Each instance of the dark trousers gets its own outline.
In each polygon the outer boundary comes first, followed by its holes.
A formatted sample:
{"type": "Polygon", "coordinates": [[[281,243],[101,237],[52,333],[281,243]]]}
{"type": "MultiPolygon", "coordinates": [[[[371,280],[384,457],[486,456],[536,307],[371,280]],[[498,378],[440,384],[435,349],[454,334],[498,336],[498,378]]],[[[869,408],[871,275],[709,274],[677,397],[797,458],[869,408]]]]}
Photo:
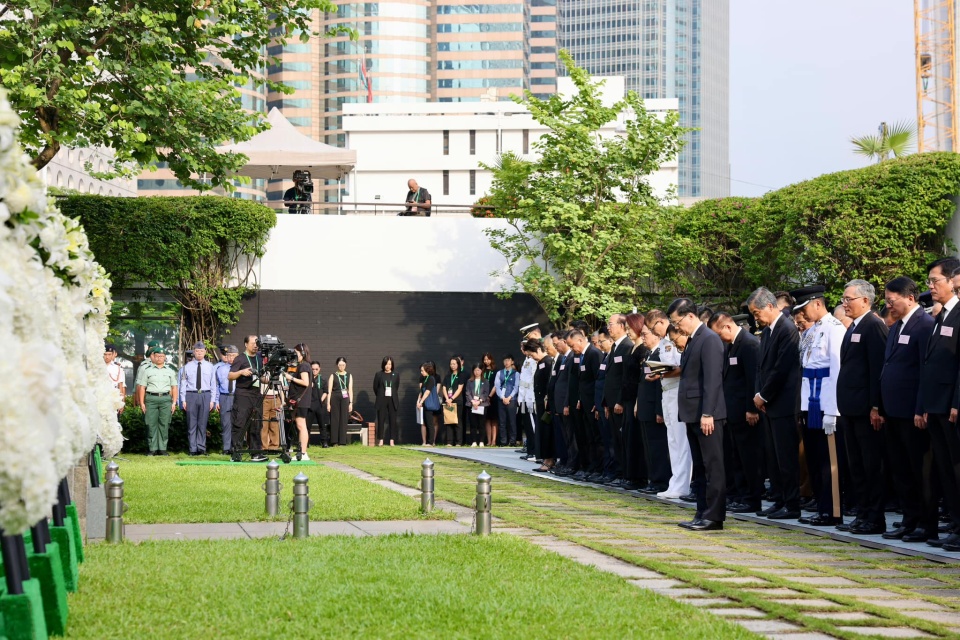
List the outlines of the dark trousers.
{"type": "Polygon", "coordinates": [[[941,414],[928,414],[928,430],[930,435],[934,461],[940,484],[941,491],[952,522],[956,526],[960,526],[960,435],[958,435],[958,425],[949,421],[949,416],[941,414]]]}
{"type": "Polygon", "coordinates": [[[640,423],[634,416],[631,408],[624,412],[623,437],[624,445],[623,478],[644,486],[648,483],[648,473],[644,446],[643,431],[640,423]]]}
{"type": "Polygon", "coordinates": [[[603,450],[599,427],[593,411],[583,409],[580,411],[581,417],[581,428],[580,430],[582,439],[581,448],[581,452],[586,451],[585,460],[586,470],[592,473],[601,472],[603,467],[603,460],[602,456],[603,450]]]}
{"type": "MultiPolygon", "coordinates": [[[[764,437],[763,462],[763,469],[766,477],[770,482],[770,497],[775,504],[783,505],[783,496],[782,489],[780,485],[780,471],[777,458],[773,435],[771,422],[765,413],[761,413],[760,418],[760,426],[763,432],[764,437]]],[[[799,434],[797,438],[799,443],[799,434]]]]}
{"type": "Polygon", "coordinates": [[[499,411],[499,440],[501,445],[506,445],[511,444],[517,441],[517,417],[516,396],[511,400],[509,404],[505,404],[501,401],[498,405],[499,411]]]}
{"type": "Polygon", "coordinates": [[[259,391],[250,392],[238,391],[234,397],[232,445],[235,450],[242,450],[249,436],[250,451],[262,451],[261,433],[262,427],[262,396],[259,391]]]}
{"type": "Polygon", "coordinates": [[[202,453],[206,451],[206,432],[212,397],[212,391],[187,391],[185,400],[186,408],[188,443],[190,453],[202,453]]]}
{"type": "Polygon", "coordinates": [[[554,412],[552,421],[554,453],[557,460],[562,462],[563,465],[569,465],[569,455],[566,442],[566,436],[564,418],[562,414],[554,412]]]}
{"type": "Polygon", "coordinates": [[[823,430],[803,428],[803,441],[814,491],[819,515],[838,518],[842,516],[840,467],[842,459],[843,441],[842,431],[839,427],[833,436],[827,436],[823,430]]]}
{"type": "Polygon", "coordinates": [[[611,421],[605,415],[604,409],[601,406],[598,411],[598,415],[597,424],[601,441],[602,453],[602,472],[606,475],[619,475],[619,467],[615,454],[611,421]]]}
{"type": "Polygon", "coordinates": [[[397,412],[392,402],[388,401],[377,406],[377,439],[389,443],[390,440],[399,440],[399,432],[397,420],[397,412]]]}
{"type": "Polygon", "coordinates": [[[331,424],[332,440],[334,444],[347,445],[347,427],[349,420],[349,398],[344,398],[340,392],[335,392],[333,397],[330,401],[331,411],[331,424]]]}
{"type": "Polygon", "coordinates": [[[697,498],[697,512],[703,519],[722,522],[725,518],[726,508],[726,489],[724,463],[723,440],[724,420],[714,420],[714,432],[710,436],[703,434],[699,423],[687,423],[687,438],[689,443],[693,465],[692,470],[692,489],[697,498]]]}
{"type": "Polygon", "coordinates": [[[452,424],[444,424],[443,426],[445,435],[444,440],[445,444],[455,446],[463,443],[463,405],[454,401],[457,412],[457,422],[452,424]]]}
{"type": "Polygon", "coordinates": [[[797,426],[797,417],[792,415],[787,417],[769,418],[770,430],[774,447],[776,479],[781,503],[787,509],[791,511],[799,511],[799,436],[797,426]]]}
{"type": "Polygon", "coordinates": [[[861,521],[881,525],[885,524],[884,508],[885,492],[885,475],[883,471],[883,431],[873,429],[869,416],[841,416],[838,420],[838,432],[842,431],[850,480],[857,500],[857,516],[861,521]]]}
{"type": "Polygon", "coordinates": [[[902,526],[911,530],[918,527],[924,528],[929,532],[936,532],[938,523],[937,504],[933,491],[932,481],[935,474],[929,429],[917,429],[912,418],[899,418],[887,417],[882,433],[885,435],[888,465],[892,472],[893,484],[898,495],[903,514],[902,526]]]}
{"type": "Polygon", "coordinates": [[[625,441],[624,428],[626,412],[617,415],[611,407],[609,421],[611,429],[612,441],[612,450],[611,454],[615,465],[612,471],[616,476],[624,477],[625,461],[625,441]]]}
{"type": "Polygon", "coordinates": [[[725,435],[733,445],[743,484],[741,500],[744,504],[759,509],[764,488],[763,482],[764,476],[762,461],[762,448],[764,439],[763,428],[759,422],[753,426],[749,425],[745,420],[736,422],[728,420],[725,426],[725,435]]]}
{"type": "Polygon", "coordinates": [[[655,421],[645,422],[640,422],[642,432],[643,442],[650,484],[656,487],[662,487],[661,491],[668,487],[672,474],[669,455],[669,447],[666,426],[655,421]]]}
{"type": "Polygon", "coordinates": [[[230,394],[220,394],[219,399],[219,410],[221,422],[222,451],[230,451],[232,447],[232,435],[233,429],[232,412],[234,401],[234,396],[231,392],[230,394]]]}
{"type": "Polygon", "coordinates": [[[483,414],[477,414],[470,411],[468,415],[468,419],[471,433],[471,444],[476,444],[478,445],[486,442],[485,428],[486,416],[483,414]]]}
{"type": "Polygon", "coordinates": [[[573,469],[578,469],[582,468],[581,459],[581,454],[577,437],[577,423],[579,420],[578,411],[574,408],[568,408],[568,415],[563,415],[563,434],[566,447],[567,456],[566,465],[573,469]]]}

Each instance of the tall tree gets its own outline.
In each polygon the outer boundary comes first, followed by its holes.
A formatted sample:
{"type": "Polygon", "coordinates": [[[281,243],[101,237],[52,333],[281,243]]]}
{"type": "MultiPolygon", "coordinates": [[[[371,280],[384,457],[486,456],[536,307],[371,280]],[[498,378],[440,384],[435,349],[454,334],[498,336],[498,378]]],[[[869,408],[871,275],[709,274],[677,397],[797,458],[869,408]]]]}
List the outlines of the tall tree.
{"type": "Polygon", "coordinates": [[[281,84],[264,81],[262,73],[276,58],[267,54],[267,44],[285,43],[288,35],[310,40],[312,11],[336,12],[332,0],[266,0],[234,2],[229,0],[86,0],[54,3],[44,0],[5,0],[0,6],[0,84],[8,90],[8,99],[22,120],[21,141],[38,169],[49,163],[61,147],[104,146],[116,151],[113,175],[130,175],[142,167],[164,162],[182,182],[201,189],[224,184],[244,162],[243,156],[219,154],[214,148],[228,141],[245,141],[266,127],[264,119],[243,109],[238,88],[267,85],[272,90],[290,92],[281,84]],[[209,184],[195,178],[203,174],[209,184]]]}
{"type": "Polygon", "coordinates": [[[892,125],[882,122],[878,128],[878,133],[851,138],[851,143],[854,147],[854,153],[867,157],[877,162],[885,160],[892,156],[898,158],[907,154],[912,150],[916,136],[916,129],[910,122],[897,122],[892,125]]]}
{"type": "Polygon", "coordinates": [[[507,295],[521,290],[534,296],[550,319],[560,326],[577,317],[601,317],[637,304],[639,280],[650,275],[657,258],[654,232],[662,203],[649,183],[650,175],[680,152],[684,131],[675,112],[662,117],[649,112],[635,92],[607,107],[602,103],[600,84],[592,81],[587,71],[577,67],[567,52],[559,53],[578,92],[571,96],[554,95],[544,101],[527,92],[525,99],[513,98],[528,107],[533,118],[548,129],[533,146],[540,158],[528,164],[510,160],[493,167],[494,181],[490,196],[508,225],[487,231],[492,245],[508,260],[505,270],[514,280],[502,293],[507,295]],[[616,134],[601,134],[604,127],[625,114],[616,134]]]}

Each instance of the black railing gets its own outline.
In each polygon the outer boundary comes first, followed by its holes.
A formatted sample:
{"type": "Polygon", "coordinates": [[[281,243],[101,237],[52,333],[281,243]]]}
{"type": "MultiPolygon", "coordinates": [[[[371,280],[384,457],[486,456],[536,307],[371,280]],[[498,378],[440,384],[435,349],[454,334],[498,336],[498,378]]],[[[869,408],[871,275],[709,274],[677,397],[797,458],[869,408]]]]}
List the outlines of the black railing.
{"type": "MultiPolygon", "coordinates": [[[[297,214],[329,215],[418,216],[427,216],[427,210],[419,205],[417,211],[409,211],[410,205],[404,202],[302,202],[268,201],[264,203],[278,213],[297,214]]],[[[433,204],[429,209],[429,216],[459,216],[474,215],[480,217],[487,217],[493,214],[494,208],[489,206],[469,204],[445,204],[433,204]]]]}

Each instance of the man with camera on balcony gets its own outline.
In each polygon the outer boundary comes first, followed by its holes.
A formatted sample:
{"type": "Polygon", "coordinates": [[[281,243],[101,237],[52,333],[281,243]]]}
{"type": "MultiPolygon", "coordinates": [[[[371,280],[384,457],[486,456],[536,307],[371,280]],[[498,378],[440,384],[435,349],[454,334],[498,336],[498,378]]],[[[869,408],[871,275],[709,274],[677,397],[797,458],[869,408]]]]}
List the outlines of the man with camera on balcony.
{"type": "Polygon", "coordinates": [[[314,190],[314,185],[312,181],[310,172],[303,170],[296,170],[293,174],[293,178],[294,186],[284,192],[283,200],[288,209],[288,213],[293,214],[307,214],[311,212],[312,195],[314,190]]]}

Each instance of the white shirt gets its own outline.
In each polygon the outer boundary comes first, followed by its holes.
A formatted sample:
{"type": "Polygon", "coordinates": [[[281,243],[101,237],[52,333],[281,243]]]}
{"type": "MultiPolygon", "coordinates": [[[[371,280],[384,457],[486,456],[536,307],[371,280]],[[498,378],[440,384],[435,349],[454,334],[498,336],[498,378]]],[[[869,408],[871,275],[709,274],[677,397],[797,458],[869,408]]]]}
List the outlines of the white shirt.
{"type": "Polygon", "coordinates": [[[125,386],[124,381],[124,374],[121,366],[114,361],[107,365],[107,372],[112,385],[115,389],[119,389],[122,385],[125,386]]]}
{"type": "Polygon", "coordinates": [[[537,364],[531,357],[526,357],[523,363],[520,371],[517,398],[517,403],[532,406],[535,404],[535,396],[533,386],[533,382],[537,364]]]}
{"type": "Polygon", "coordinates": [[[901,320],[902,326],[906,325],[916,311],[921,308],[919,304],[914,304],[914,305],[901,320]]]}
{"type": "Polygon", "coordinates": [[[947,303],[943,305],[943,315],[942,320],[945,321],[947,317],[952,310],[956,306],[958,299],[954,294],[947,303]]]}
{"type": "MultiPolygon", "coordinates": [[[[668,364],[679,366],[682,355],[672,340],[665,336],[658,345],[659,353],[659,361],[668,364]]],[[[673,378],[661,378],[661,383],[663,391],[670,391],[679,387],[680,380],[678,376],[673,378]]]]}
{"type": "Polygon", "coordinates": [[[619,339],[615,341],[613,346],[611,349],[611,353],[616,350],[616,349],[626,337],[626,333],[619,338],[619,339]]]}
{"type": "MultiPolygon", "coordinates": [[[[809,336],[801,353],[802,368],[818,369],[829,368],[829,376],[822,379],[819,399],[821,408],[825,415],[838,416],[836,385],[840,368],[840,350],[846,330],[841,322],[828,312],[808,330],[809,336]]],[[[803,389],[801,393],[801,408],[804,412],[808,410],[810,392],[809,379],[804,378],[803,389]]]]}

